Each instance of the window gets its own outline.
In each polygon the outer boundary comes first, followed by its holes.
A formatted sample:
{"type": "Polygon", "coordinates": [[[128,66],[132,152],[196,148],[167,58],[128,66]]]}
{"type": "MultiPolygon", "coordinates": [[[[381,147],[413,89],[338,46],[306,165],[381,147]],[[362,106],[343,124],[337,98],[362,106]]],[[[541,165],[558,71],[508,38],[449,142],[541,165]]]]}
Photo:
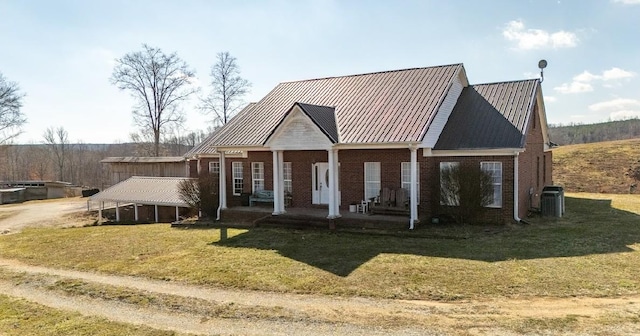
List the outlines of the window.
{"type": "Polygon", "coordinates": [[[452,172],[459,167],[459,162],[440,162],[440,205],[457,206],[460,204],[459,196],[459,192],[460,186],[456,176],[452,172]]]}
{"type": "Polygon", "coordinates": [[[243,191],[244,184],[243,183],[243,163],[241,162],[232,162],[232,166],[233,186],[233,195],[240,195],[243,191]]]}
{"type": "Polygon", "coordinates": [[[380,192],[381,187],[380,176],[380,162],[364,162],[364,197],[366,201],[372,198],[378,197],[380,192]]]}
{"type": "Polygon", "coordinates": [[[283,162],[283,174],[284,188],[284,192],[287,193],[291,194],[292,192],[292,166],[291,162],[283,162]]]}
{"type": "MultiPolygon", "coordinates": [[[[406,189],[410,196],[411,188],[411,162],[401,162],[401,188],[406,189]]],[[[420,189],[419,185],[420,177],[419,173],[420,171],[420,166],[418,162],[417,164],[417,202],[420,203],[420,189]]]]}
{"type": "Polygon", "coordinates": [[[502,162],[481,162],[481,170],[488,173],[492,176],[493,192],[492,204],[491,202],[488,207],[502,207],[502,162]]]}
{"type": "Polygon", "coordinates": [[[264,190],[264,163],[262,162],[252,162],[252,192],[255,193],[264,190]]]}
{"type": "Polygon", "coordinates": [[[220,162],[216,161],[211,161],[213,162],[209,162],[209,173],[212,174],[219,174],[220,172],[220,162]]]}

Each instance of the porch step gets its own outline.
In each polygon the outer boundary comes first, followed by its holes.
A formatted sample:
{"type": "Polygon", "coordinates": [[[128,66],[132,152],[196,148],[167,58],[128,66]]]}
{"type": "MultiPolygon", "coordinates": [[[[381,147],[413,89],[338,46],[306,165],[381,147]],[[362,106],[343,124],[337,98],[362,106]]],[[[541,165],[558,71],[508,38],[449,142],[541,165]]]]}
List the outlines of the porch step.
{"type": "Polygon", "coordinates": [[[364,216],[357,218],[342,217],[331,220],[331,219],[307,215],[287,214],[275,216],[266,216],[254,221],[254,226],[259,227],[277,227],[297,229],[369,229],[392,230],[404,230],[408,228],[408,217],[406,222],[397,220],[388,220],[374,216],[364,216]]]}

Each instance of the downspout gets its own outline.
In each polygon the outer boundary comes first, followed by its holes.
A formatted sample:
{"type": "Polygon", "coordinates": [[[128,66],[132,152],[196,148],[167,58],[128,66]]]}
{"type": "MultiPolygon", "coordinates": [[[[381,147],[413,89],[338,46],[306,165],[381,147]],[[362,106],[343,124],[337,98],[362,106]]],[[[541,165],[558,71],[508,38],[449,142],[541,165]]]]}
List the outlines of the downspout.
{"type": "Polygon", "coordinates": [[[519,218],[519,206],[518,202],[519,196],[519,153],[515,153],[514,158],[514,182],[513,184],[514,188],[513,193],[514,197],[513,206],[514,206],[513,213],[513,218],[517,223],[521,222],[521,218],[519,218]]]}

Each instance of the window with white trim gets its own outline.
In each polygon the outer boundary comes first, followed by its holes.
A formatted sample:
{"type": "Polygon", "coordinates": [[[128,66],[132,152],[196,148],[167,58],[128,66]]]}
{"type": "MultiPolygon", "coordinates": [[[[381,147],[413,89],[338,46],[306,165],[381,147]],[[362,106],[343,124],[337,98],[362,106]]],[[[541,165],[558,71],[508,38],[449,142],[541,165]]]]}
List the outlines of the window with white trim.
{"type": "Polygon", "coordinates": [[[220,162],[218,161],[213,161],[209,162],[209,173],[212,174],[219,174],[220,172],[220,162]]]}
{"type": "Polygon", "coordinates": [[[502,162],[481,162],[481,170],[487,173],[492,176],[493,193],[492,202],[486,206],[488,207],[495,207],[497,208],[502,207],[502,162]]]}
{"type": "MultiPolygon", "coordinates": [[[[411,189],[411,162],[401,162],[401,188],[405,189],[410,197],[411,189]]],[[[421,202],[420,201],[420,189],[419,185],[420,177],[420,166],[418,161],[417,164],[417,186],[416,184],[417,192],[417,203],[421,202]]]]}
{"type": "Polygon", "coordinates": [[[292,163],[290,162],[283,162],[283,172],[284,192],[287,193],[292,193],[292,163]]]}
{"type": "Polygon", "coordinates": [[[240,195],[243,191],[244,184],[243,183],[243,163],[241,162],[232,162],[232,167],[233,189],[233,195],[240,195]]]}
{"type": "Polygon", "coordinates": [[[459,206],[460,202],[459,197],[460,186],[455,173],[452,173],[452,171],[459,168],[459,162],[440,162],[440,205],[459,206]],[[451,174],[453,175],[446,175],[451,174]]]}
{"type": "Polygon", "coordinates": [[[252,192],[255,193],[264,190],[264,163],[262,162],[252,162],[252,192]]]}
{"type": "Polygon", "coordinates": [[[366,201],[372,198],[378,197],[380,192],[381,186],[381,178],[380,180],[381,173],[380,162],[364,162],[364,197],[366,201]]]}

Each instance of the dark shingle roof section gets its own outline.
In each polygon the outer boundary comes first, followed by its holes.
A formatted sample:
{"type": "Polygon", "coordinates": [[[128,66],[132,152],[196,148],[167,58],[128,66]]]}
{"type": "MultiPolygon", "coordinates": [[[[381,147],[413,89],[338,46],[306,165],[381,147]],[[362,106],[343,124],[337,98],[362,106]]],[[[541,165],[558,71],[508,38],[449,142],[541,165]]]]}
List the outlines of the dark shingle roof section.
{"type": "Polygon", "coordinates": [[[333,143],[337,143],[339,138],[336,122],[335,113],[335,108],[326,106],[322,106],[300,103],[296,103],[303,111],[321,130],[333,143]]]}
{"type": "Polygon", "coordinates": [[[422,135],[434,116],[452,81],[462,68],[462,64],[382,72],[358,75],[317,79],[282,83],[278,85],[252,108],[237,115],[214,136],[206,142],[211,146],[257,146],[262,145],[290,108],[297,102],[313,105],[335,107],[336,134],[340,134],[340,143],[380,143],[421,141],[422,135]]]}
{"type": "Polygon", "coordinates": [[[456,105],[434,148],[438,150],[516,148],[524,147],[525,128],[533,105],[535,101],[535,93],[539,84],[538,79],[530,80],[496,83],[475,85],[464,88],[456,105]]]}

